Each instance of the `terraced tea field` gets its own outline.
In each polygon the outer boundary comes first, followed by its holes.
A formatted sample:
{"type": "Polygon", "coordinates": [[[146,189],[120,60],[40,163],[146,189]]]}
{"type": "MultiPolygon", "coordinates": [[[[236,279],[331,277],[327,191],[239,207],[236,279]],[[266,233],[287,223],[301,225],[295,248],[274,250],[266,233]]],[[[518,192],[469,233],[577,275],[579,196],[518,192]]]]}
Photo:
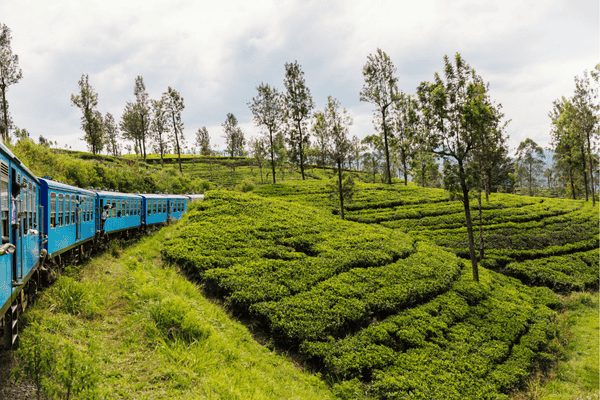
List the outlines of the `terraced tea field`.
{"type": "MultiPolygon", "coordinates": [[[[166,242],[162,251],[164,259],[182,266],[217,296],[222,298],[233,312],[253,320],[277,346],[299,352],[304,359],[349,393],[362,393],[377,398],[401,398],[490,399],[505,398],[527,378],[536,365],[547,366],[554,359],[548,348],[556,332],[554,309],[561,305],[558,296],[547,287],[528,287],[516,279],[486,268],[480,268],[480,283],[472,282],[470,269],[461,258],[431,242],[434,230],[461,229],[454,220],[458,203],[450,201],[444,191],[400,186],[361,185],[356,200],[349,208],[349,217],[356,221],[343,221],[331,213],[324,184],[320,182],[302,182],[291,185],[266,185],[257,190],[261,196],[228,192],[210,192],[202,203],[195,205],[178,228],[178,234],[166,242]],[[430,229],[415,229],[413,214],[428,213],[430,217],[448,218],[446,223],[426,225],[430,229]],[[384,225],[403,221],[407,224],[390,227],[384,225]]],[[[511,210],[516,219],[519,209],[540,200],[506,196],[491,202],[485,211],[511,210]]],[[[541,220],[564,215],[565,206],[538,210],[541,220]]],[[[516,253],[510,260],[497,257],[496,268],[503,271],[521,256],[516,253]]],[[[586,211],[575,202],[570,212],[586,211]]],[[[579,254],[554,251],[553,255],[579,254]]],[[[547,254],[554,245],[542,248],[547,254]]],[[[446,249],[462,249],[445,244],[446,249]]]]}
{"type": "MultiPolygon", "coordinates": [[[[599,209],[583,201],[520,196],[492,193],[488,202],[482,199],[482,229],[485,254],[481,264],[485,267],[519,279],[529,285],[546,286],[557,292],[564,293],[574,290],[597,289],[599,272],[598,239],[599,209]]],[[[416,186],[360,184],[358,193],[348,207],[346,218],[351,221],[369,224],[378,224],[435,243],[465,259],[469,257],[467,233],[462,202],[457,200],[451,201],[444,190],[421,188],[416,186]]],[[[293,185],[265,186],[257,191],[261,195],[310,204],[328,205],[329,201],[323,184],[318,182],[300,182],[293,185]]],[[[474,197],[471,201],[471,210],[477,249],[479,244],[478,208],[477,201],[474,197]]]]}

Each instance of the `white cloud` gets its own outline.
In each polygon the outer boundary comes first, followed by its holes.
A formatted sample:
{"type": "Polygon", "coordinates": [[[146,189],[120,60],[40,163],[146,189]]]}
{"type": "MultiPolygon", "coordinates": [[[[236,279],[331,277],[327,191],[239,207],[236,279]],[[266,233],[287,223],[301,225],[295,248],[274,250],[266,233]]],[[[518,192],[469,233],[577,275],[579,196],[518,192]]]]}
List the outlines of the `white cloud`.
{"type": "Polygon", "coordinates": [[[14,52],[19,55],[25,78],[9,90],[10,109],[17,125],[28,129],[35,136],[55,137],[84,150],[84,142],[73,139],[81,136],[79,110],[70,105],[70,94],[75,93],[81,74],[89,74],[91,83],[98,93],[100,112],[110,112],[119,119],[126,101],[133,101],[133,86],[136,75],[143,75],[150,97],[157,98],[171,85],[185,97],[186,108],[183,114],[189,144],[197,128],[206,125],[215,143],[222,143],[220,126],[229,111],[235,114],[247,137],[258,133],[246,104],[255,94],[255,86],[262,81],[283,89],[284,63],[299,60],[318,110],[323,108],[328,94],[338,98],[353,114],[355,123],[350,132],[362,138],[372,132],[372,105],[359,102],[358,95],[363,83],[361,70],[367,56],[380,48],[387,52],[398,69],[400,89],[412,94],[420,81],[432,79],[434,72],[442,70],[444,53],[451,56],[457,51],[490,83],[492,97],[503,104],[506,116],[513,120],[509,129],[514,147],[527,136],[542,144],[548,143],[549,120],[547,114],[555,98],[572,93],[573,76],[593,67],[598,57],[598,2],[589,0],[557,1],[517,0],[495,1],[461,1],[423,0],[419,2],[382,0],[314,1],[224,1],[214,2],[176,1],[74,1],[8,0],[0,4],[2,19],[12,30],[14,52]]]}

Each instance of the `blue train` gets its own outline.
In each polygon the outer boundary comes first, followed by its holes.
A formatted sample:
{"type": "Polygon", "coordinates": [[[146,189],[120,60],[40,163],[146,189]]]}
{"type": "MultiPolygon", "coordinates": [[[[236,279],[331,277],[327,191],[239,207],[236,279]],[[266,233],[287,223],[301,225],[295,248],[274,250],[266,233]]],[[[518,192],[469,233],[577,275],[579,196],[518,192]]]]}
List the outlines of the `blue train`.
{"type": "Polygon", "coordinates": [[[37,178],[10,150],[0,143],[0,319],[0,346],[7,348],[14,347],[18,338],[18,318],[40,286],[51,281],[54,274],[52,270],[83,261],[95,250],[105,248],[112,238],[142,233],[150,227],[158,227],[179,219],[184,215],[190,202],[202,199],[203,195],[187,195],[124,193],[90,188],[83,189],[54,181],[50,177],[37,178]]]}

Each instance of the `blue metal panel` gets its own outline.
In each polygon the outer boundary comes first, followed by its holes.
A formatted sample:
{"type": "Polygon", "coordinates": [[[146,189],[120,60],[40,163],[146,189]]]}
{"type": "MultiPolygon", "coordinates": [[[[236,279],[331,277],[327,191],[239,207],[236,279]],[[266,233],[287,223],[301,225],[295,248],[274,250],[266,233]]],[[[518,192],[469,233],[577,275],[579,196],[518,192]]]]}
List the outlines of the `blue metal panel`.
{"type": "MultiPolygon", "coordinates": [[[[107,204],[113,204],[116,206],[110,210],[109,217],[104,221],[104,226],[99,228],[107,233],[118,231],[126,229],[131,229],[140,226],[142,221],[142,217],[139,213],[139,208],[136,203],[143,201],[142,197],[137,195],[114,192],[109,192],[103,191],[98,193],[99,208],[101,209],[107,204]]],[[[99,223],[101,227],[101,217],[99,223]]],[[[99,211],[100,215],[103,212],[99,211]]]]}
{"type": "Polygon", "coordinates": [[[180,220],[185,213],[187,209],[187,205],[189,198],[188,196],[180,195],[167,195],[169,200],[169,216],[171,220],[180,220]]]}
{"type": "Polygon", "coordinates": [[[150,225],[167,222],[168,212],[168,199],[165,195],[155,194],[143,194],[141,195],[144,199],[144,205],[143,209],[145,224],[150,225]],[[158,207],[159,201],[161,205],[160,208],[158,207]],[[162,205],[164,201],[164,208],[162,205]]]}
{"type": "Polygon", "coordinates": [[[40,203],[44,208],[44,234],[48,236],[47,242],[44,246],[48,252],[50,257],[73,245],[77,245],[91,239],[95,233],[95,210],[92,206],[91,215],[91,221],[86,221],[82,214],[83,202],[90,198],[94,199],[97,193],[54,181],[40,178],[40,185],[41,189],[40,198],[40,203]],[[66,195],[73,196],[79,203],[79,214],[70,209],[66,202],[66,195]],[[57,202],[62,194],[63,201],[56,205],[55,217],[51,219],[53,194],[56,196],[57,202]],[[75,223],[73,223],[73,214],[75,214],[75,223]],[[56,221],[52,227],[52,220],[56,221]],[[60,215],[63,216],[61,221],[60,215]]]}

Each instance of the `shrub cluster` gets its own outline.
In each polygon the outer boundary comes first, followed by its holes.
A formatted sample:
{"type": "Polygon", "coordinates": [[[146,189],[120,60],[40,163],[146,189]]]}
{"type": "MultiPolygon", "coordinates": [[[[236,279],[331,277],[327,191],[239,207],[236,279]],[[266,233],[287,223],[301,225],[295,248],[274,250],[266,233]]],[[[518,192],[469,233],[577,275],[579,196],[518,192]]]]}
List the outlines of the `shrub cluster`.
{"type": "MultiPolygon", "coordinates": [[[[550,309],[559,305],[558,297],[548,288],[528,288],[515,279],[481,268],[481,283],[472,283],[470,269],[454,255],[433,244],[376,224],[367,225],[341,220],[324,210],[295,203],[292,199],[298,196],[305,199],[316,194],[306,185],[297,196],[286,187],[285,201],[236,192],[213,191],[200,203],[194,204],[174,237],[167,240],[162,251],[163,257],[184,267],[188,273],[204,282],[206,288],[225,299],[233,310],[261,322],[274,342],[295,349],[338,380],[337,388],[344,392],[357,392],[358,379],[378,398],[501,398],[519,385],[536,365],[550,358],[543,352],[553,336],[555,313],[550,309]]],[[[432,205],[448,205],[447,199],[432,205]]]]}

